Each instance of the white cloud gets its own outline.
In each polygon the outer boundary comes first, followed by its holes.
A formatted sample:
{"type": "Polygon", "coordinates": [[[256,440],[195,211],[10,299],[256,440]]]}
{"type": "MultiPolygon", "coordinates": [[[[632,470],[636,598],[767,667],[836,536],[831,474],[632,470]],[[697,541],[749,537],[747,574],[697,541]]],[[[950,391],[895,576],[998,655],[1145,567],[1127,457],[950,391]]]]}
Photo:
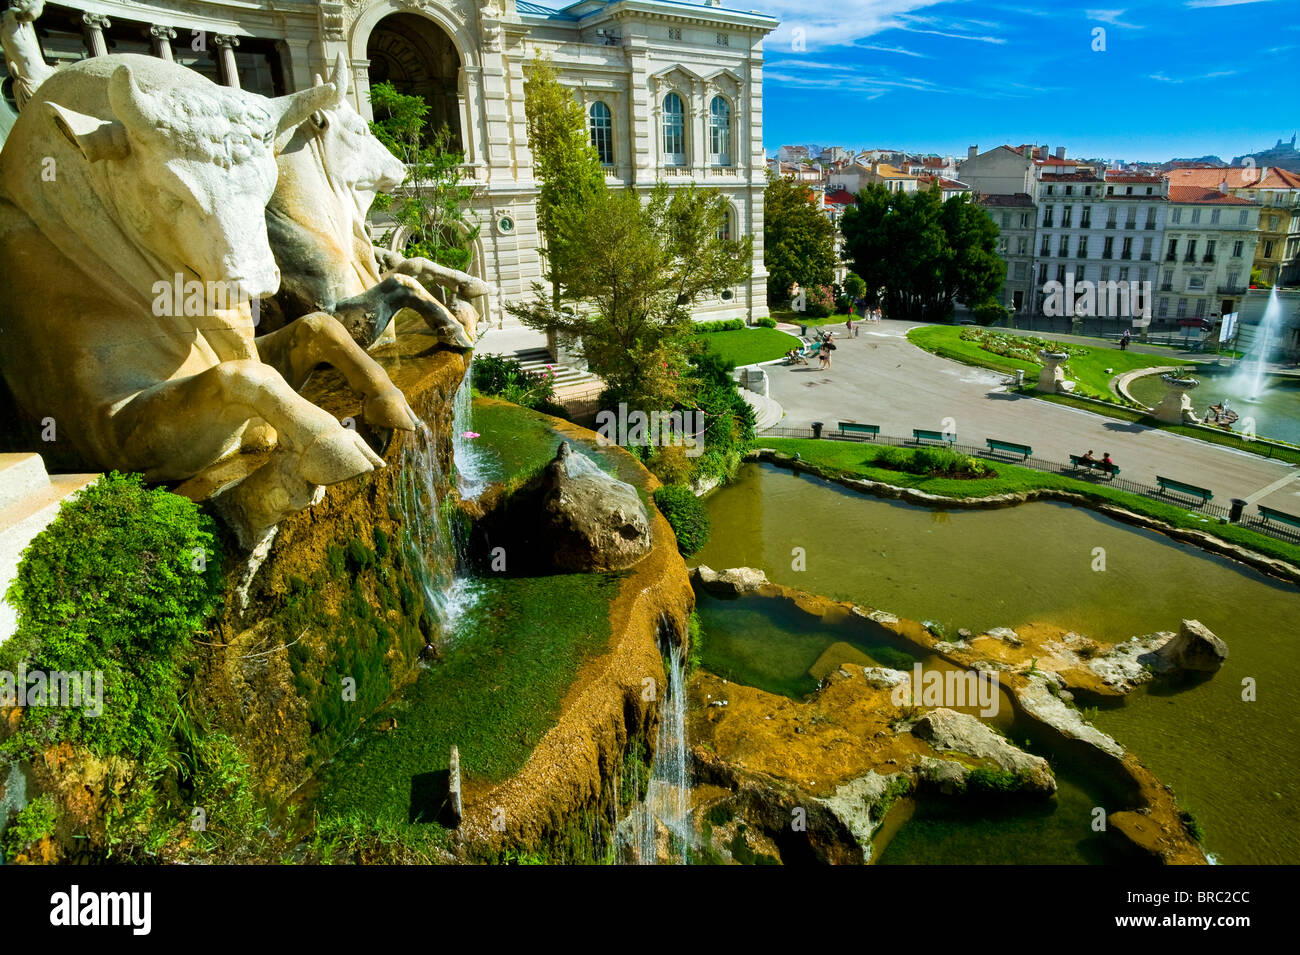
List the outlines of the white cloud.
{"type": "Polygon", "coordinates": [[[1125,22],[1121,18],[1127,11],[1123,9],[1090,9],[1085,12],[1088,19],[1125,29],[1144,29],[1141,25],[1125,22]]]}
{"type": "Polygon", "coordinates": [[[1211,8],[1232,6],[1250,4],[1262,2],[1271,2],[1271,0],[1187,0],[1186,6],[1192,8],[1211,8]]]}
{"type": "Polygon", "coordinates": [[[764,41],[766,50],[814,54],[821,49],[848,46],[888,30],[903,28],[905,16],[930,7],[942,5],[946,0],[836,0],[832,3],[824,0],[765,0],[762,11],[779,19],[781,25],[764,41]],[[800,51],[793,48],[801,43],[806,48],[800,51]]]}

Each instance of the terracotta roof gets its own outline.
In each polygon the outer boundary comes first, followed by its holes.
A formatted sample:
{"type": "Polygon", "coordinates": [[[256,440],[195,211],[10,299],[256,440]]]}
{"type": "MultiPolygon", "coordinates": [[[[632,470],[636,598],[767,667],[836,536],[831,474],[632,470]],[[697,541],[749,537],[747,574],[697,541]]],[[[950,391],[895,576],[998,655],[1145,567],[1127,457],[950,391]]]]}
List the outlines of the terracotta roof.
{"type": "Polygon", "coordinates": [[[1300,188],[1300,174],[1276,167],[1268,167],[1266,173],[1264,167],[1221,167],[1217,168],[1173,169],[1167,174],[1171,185],[1194,186],[1217,189],[1220,183],[1226,180],[1230,188],[1260,188],[1287,189],[1300,188]]]}
{"type": "Polygon", "coordinates": [[[1169,201],[1176,203],[1193,204],[1213,204],[1250,206],[1259,204],[1249,200],[1220,192],[1218,188],[1207,188],[1199,186],[1175,185],[1171,184],[1169,191],[1169,201]]]}

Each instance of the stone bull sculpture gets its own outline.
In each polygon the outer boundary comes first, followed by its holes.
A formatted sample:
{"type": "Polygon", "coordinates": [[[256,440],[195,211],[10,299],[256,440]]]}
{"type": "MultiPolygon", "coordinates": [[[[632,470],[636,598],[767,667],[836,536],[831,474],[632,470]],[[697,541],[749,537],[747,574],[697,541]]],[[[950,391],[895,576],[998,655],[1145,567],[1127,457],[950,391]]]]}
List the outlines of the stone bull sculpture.
{"type": "Polygon", "coordinates": [[[249,427],[275,429],[276,449],[259,469],[219,495],[220,506],[246,548],[255,545],[283,516],[312,502],[322,485],[337,483],[384,465],[360,435],[296,393],[317,364],[332,364],[363,399],[362,415],[374,427],[412,430],[417,422],[401,393],[336,319],[316,312],[256,340],[249,301],[275,293],[281,278],[267,239],[265,208],[278,180],[275,149],[314,114],[338,100],[331,83],[274,100],[218,86],[199,74],[162,59],[127,54],[88,59],[57,70],[34,91],[0,153],[0,256],[9,274],[0,288],[0,371],[21,409],[30,417],[57,422],[59,441],[70,441],[90,467],[142,472],[153,481],[185,480],[238,450],[249,427]],[[159,311],[157,289],[182,279],[202,290],[201,302],[159,311]]]}
{"type": "Polygon", "coordinates": [[[479,315],[468,300],[490,294],[489,286],[470,275],[418,258],[409,259],[374,248],[365,227],[366,215],[377,193],[395,191],[405,179],[407,169],[373,134],[345,97],[351,79],[342,53],[337,57],[331,82],[338,93],[330,102],[293,130],[278,156],[279,180],[266,211],[268,237],[283,279],[278,293],[262,304],[259,330],[271,331],[302,315],[321,310],[338,318],[358,343],[367,348],[381,340],[397,312],[407,308],[421,315],[442,342],[461,348],[471,347],[479,315]]]}

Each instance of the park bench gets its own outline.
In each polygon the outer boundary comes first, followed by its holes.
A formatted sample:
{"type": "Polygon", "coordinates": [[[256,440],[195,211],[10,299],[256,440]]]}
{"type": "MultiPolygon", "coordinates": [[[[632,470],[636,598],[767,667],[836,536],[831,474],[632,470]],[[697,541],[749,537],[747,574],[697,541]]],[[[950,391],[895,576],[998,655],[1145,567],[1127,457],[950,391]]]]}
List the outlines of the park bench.
{"type": "Polygon", "coordinates": [[[999,451],[1021,455],[1026,460],[1033,453],[1031,447],[1027,445],[1019,443],[1000,440],[987,437],[986,442],[990,451],[999,451]]]}
{"type": "Polygon", "coordinates": [[[1120,469],[1115,465],[1107,465],[1100,461],[1084,461],[1081,456],[1075,455],[1069,455],[1071,465],[1076,468],[1087,468],[1101,471],[1107,474],[1112,479],[1120,473],[1120,469]]]}
{"type": "Polygon", "coordinates": [[[955,432],[949,435],[945,435],[943,431],[922,429],[913,429],[914,440],[919,444],[924,440],[943,442],[951,444],[955,439],[955,432]]]}
{"type": "Polygon", "coordinates": [[[1273,521],[1290,525],[1293,527],[1300,528],[1300,517],[1262,505],[1257,505],[1258,510],[1264,522],[1267,523],[1273,521]]]}
{"type": "Polygon", "coordinates": [[[873,440],[879,435],[880,425],[863,424],[840,421],[839,426],[841,437],[848,437],[851,435],[861,435],[873,440]]]}
{"type": "Polygon", "coordinates": [[[1200,498],[1203,505],[1213,498],[1212,492],[1207,489],[1157,475],[1157,482],[1160,492],[1165,493],[1172,491],[1200,498]]]}

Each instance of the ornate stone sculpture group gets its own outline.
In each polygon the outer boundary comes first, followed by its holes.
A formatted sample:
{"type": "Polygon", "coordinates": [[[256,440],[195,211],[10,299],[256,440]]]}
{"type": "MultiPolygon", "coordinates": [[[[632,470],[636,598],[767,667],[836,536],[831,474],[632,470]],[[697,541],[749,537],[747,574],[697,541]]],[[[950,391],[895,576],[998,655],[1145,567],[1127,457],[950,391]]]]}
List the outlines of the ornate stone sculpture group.
{"type": "Polygon", "coordinates": [[[478,315],[468,300],[488,294],[487,286],[466,274],[386,253],[379,259],[365,231],[365,215],[375,192],[397,188],[406,173],[346,101],[348,75],[341,57],[329,82],[274,99],[214,84],[199,74],[161,58],[112,54],[43,72],[18,60],[16,76],[34,77],[0,157],[0,252],[8,277],[0,287],[0,371],[22,413],[38,421],[51,420],[89,468],[143,472],[150,480],[181,481],[238,452],[253,431],[265,442],[272,428],[275,450],[260,468],[221,494],[222,509],[244,546],[251,548],[286,515],[309,504],[323,487],[384,466],[362,437],[298,394],[313,369],[322,362],[335,366],[360,397],[365,420],[378,429],[412,430],[418,423],[405,398],[366,350],[383,337],[397,311],[412,308],[450,348],[470,349],[478,315]],[[160,308],[160,289],[192,289],[183,304],[170,294],[160,308]]]}

